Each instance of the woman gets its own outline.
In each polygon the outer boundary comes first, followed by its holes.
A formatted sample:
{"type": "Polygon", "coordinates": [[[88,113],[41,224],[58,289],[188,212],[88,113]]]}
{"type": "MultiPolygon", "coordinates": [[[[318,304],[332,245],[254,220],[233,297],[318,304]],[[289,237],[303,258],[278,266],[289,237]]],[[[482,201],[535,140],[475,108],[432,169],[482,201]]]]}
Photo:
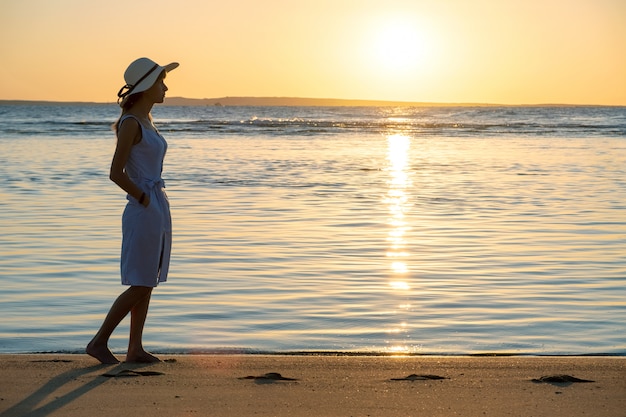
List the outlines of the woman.
{"type": "Polygon", "coordinates": [[[171,245],[171,220],[168,201],[164,191],[164,184],[161,175],[163,160],[168,145],[152,123],[151,110],[154,104],[163,102],[167,87],[164,82],[165,74],[179,66],[176,62],[162,67],[147,58],[140,58],[130,64],[124,75],[126,84],[118,93],[122,113],[115,125],[117,144],[110,170],[110,179],[126,192],[128,201],[122,219],[121,284],[131,286],[116,299],[99,330],[86,348],[87,353],[105,364],[120,363],[108,348],[108,341],[113,331],[127,314],[131,314],[130,334],[126,362],[159,362],[158,358],[145,351],[142,345],[142,336],[152,291],[159,283],[166,281],[169,265],[171,245]]]}

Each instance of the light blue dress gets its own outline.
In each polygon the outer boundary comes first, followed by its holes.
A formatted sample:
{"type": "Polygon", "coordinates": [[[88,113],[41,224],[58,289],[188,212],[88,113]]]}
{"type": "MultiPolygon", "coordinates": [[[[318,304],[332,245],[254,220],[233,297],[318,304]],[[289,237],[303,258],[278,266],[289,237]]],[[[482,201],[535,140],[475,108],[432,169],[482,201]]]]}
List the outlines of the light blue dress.
{"type": "Polygon", "coordinates": [[[133,196],[127,195],[128,202],[122,217],[121,280],[124,285],[155,287],[161,282],[165,282],[168,274],[170,259],[172,239],[171,219],[169,202],[164,190],[165,184],[161,177],[163,161],[167,148],[167,142],[158,132],[145,128],[133,115],[124,115],[120,121],[120,125],[128,118],[135,118],[141,127],[142,140],[132,147],[125,169],[130,179],[150,197],[149,207],[144,207],[133,196]]]}

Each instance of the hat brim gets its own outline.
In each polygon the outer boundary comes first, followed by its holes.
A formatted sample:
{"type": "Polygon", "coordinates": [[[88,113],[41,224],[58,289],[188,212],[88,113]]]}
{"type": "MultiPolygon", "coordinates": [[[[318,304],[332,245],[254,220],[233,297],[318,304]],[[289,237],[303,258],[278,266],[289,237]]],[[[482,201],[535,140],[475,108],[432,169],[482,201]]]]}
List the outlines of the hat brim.
{"type": "Polygon", "coordinates": [[[177,62],[173,62],[169,64],[168,64],[163,67],[162,68],[167,72],[168,72],[178,67],[179,65],[179,63],[177,62]]]}

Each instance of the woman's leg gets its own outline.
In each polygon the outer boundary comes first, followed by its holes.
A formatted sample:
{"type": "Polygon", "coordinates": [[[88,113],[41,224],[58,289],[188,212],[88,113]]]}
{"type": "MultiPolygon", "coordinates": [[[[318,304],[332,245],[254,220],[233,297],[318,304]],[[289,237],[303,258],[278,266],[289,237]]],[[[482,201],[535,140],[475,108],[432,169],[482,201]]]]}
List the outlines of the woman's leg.
{"type": "Polygon", "coordinates": [[[139,302],[132,307],[131,312],[131,319],[129,343],[128,350],[126,358],[126,362],[159,362],[160,360],[143,349],[142,341],[142,337],[144,326],[147,316],[151,292],[139,302]]]}
{"type": "Polygon", "coordinates": [[[146,306],[146,315],[147,313],[147,306],[151,294],[152,288],[146,287],[131,286],[119,296],[113,304],[99,330],[87,346],[86,351],[88,354],[105,364],[109,364],[120,363],[110,351],[108,347],[108,340],[115,329],[128,313],[137,305],[147,301],[146,306]]]}

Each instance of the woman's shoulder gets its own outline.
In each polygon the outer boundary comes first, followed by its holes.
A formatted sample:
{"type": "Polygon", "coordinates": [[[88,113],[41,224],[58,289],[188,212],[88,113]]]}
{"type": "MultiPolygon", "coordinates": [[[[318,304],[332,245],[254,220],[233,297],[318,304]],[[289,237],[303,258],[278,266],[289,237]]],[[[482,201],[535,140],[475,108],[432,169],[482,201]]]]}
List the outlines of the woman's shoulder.
{"type": "Polygon", "coordinates": [[[120,120],[119,125],[121,125],[124,120],[133,119],[137,124],[141,131],[152,131],[156,132],[157,130],[153,123],[150,115],[145,116],[140,114],[131,113],[125,113],[121,116],[119,120],[120,120]]]}
{"type": "Polygon", "coordinates": [[[126,113],[126,114],[121,115],[117,124],[121,127],[123,123],[129,119],[133,119],[132,120],[131,124],[137,127],[141,127],[142,125],[138,116],[135,115],[130,113],[126,113]]]}
{"type": "Polygon", "coordinates": [[[117,134],[118,138],[125,137],[129,137],[132,141],[134,145],[140,142],[142,138],[142,133],[143,129],[140,121],[135,115],[129,114],[123,114],[120,118],[117,124],[117,134]]]}

